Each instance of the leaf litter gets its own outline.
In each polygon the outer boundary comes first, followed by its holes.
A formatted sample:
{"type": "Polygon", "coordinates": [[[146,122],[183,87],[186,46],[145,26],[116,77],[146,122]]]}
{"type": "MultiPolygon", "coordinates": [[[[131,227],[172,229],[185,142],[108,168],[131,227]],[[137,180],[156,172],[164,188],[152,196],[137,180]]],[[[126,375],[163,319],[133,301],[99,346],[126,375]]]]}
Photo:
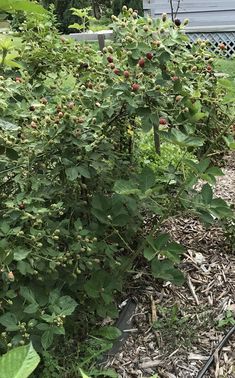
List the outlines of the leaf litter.
{"type": "MultiPolygon", "coordinates": [[[[227,312],[235,316],[235,255],[224,234],[223,230],[217,225],[205,228],[197,219],[188,217],[173,217],[164,222],[163,231],[169,232],[172,238],[186,247],[186,251],[181,266],[186,278],[184,285],[179,287],[167,282],[162,284],[144,270],[134,276],[126,294],[137,301],[137,306],[132,318],[132,322],[134,330],[122,346],[118,353],[110,357],[105,366],[115,368],[119,378],[147,378],[156,374],[160,378],[196,378],[198,373],[223,337],[231,327],[229,323],[224,327],[219,327],[219,322],[226,317],[227,312]]],[[[205,378],[235,378],[235,335],[215,358],[215,362],[205,378]]],[[[227,157],[223,176],[218,178],[214,194],[223,198],[231,204],[235,205],[235,154],[233,153],[227,157]]]]}

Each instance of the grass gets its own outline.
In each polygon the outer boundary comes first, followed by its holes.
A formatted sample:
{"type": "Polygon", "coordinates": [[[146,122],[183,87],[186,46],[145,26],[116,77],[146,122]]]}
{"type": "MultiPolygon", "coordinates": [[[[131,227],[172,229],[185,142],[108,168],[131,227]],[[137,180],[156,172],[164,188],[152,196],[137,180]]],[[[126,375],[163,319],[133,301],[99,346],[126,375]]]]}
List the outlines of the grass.
{"type": "Polygon", "coordinates": [[[95,20],[90,23],[90,30],[94,31],[95,32],[99,31],[104,30],[110,29],[110,26],[109,26],[111,22],[109,18],[104,17],[99,20],[95,20]]]}
{"type": "Polygon", "coordinates": [[[217,70],[223,72],[227,74],[232,78],[235,78],[235,60],[234,58],[228,59],[226,59],[218,58],[215,64],[217,70]]]}

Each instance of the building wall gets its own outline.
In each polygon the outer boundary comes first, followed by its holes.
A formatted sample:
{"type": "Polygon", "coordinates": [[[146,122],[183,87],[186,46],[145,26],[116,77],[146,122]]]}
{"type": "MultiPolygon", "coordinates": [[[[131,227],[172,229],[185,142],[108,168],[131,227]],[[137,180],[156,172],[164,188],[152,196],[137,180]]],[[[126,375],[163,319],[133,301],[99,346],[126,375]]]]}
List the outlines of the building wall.
{"type": "MultiPolygon", "coordinates": [[[[219,27],[235,25],[235,0],[181,0],[179,11],[177,17],[181,19],[189,18],[190,22],[190,27],[217,26],[219,27]]],[[[170,4],[169,0],[143,0],[143,6],[146,14],[150,14],[154,18],[159,17],[163,12],[170,13],[170,4]]],[[[176,8],[178,0],[173,0],[174,8],[176,8]]]]}

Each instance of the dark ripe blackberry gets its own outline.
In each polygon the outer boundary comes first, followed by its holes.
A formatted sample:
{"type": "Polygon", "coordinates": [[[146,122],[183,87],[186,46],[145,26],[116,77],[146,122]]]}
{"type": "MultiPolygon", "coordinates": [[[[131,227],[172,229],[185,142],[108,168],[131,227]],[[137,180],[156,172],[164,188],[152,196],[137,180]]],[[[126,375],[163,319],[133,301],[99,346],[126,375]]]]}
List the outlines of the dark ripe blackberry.
{"type": "Polygon", "coordinates": [[[181,20],[179,19],[175,19],[174,21],[175,25],[179,27],[181,24],[181,20]]]}
{"type": "Polygon", "coordinates": [[[80,66],[80,68],[87,69],[89,67],[88,63],[82,63],[80,66]]]}

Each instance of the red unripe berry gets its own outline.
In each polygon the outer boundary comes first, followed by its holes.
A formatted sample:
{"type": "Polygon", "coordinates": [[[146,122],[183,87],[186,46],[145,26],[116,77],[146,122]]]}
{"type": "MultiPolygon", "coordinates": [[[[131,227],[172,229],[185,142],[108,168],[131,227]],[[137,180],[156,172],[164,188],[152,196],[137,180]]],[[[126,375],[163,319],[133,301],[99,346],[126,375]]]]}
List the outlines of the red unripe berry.
{"type": "Polygon", "coordinates": [[[93,89],[93,84],[90,82],[89,81],[86,85],[87,88],[92,89],[93,89]]]}
{"type": "Polygon", "coordinates": [[[8,272],[7,276],[9,281],[14,281],[15,278],[13,272],[11,271],[9,272],[8,272]]]}
{"type": "Polygon", "coordinates": [[[37,127],[37,125],[33,120],[30,125],[32,127],[30,128],[36,129],[37,127]]]}
{"type": "Polygon", "coordinates": [[[125,78],[129,78],[130,76],[130,75],[129,71],[125,70],[123,73],[125,78]]]}
{"type": "Polygon", "coordinates": [[[153,58],[153,54],[150,52],[146,54],[146,56],[148,60],[152,60],[153,58]]]}
{"type": "Polygon", "coordinates": [[[172,81],[176,81],[180,79],[179,78],[178,76],[174,76],[170,79],[172,79],[172,81]]]}
{"type": "Polygon", "coordinates": [[[108,55],[107,60],[109,63],[113,63],[113,57],[111,56],[109,56],[108,55]]]}
{"type": "Polygon", "coordinates": [[[145,60],[142,58],[141,58],[138,63],[138,64],[142,69],[145,65],[145,60]]]}
{"type": "Polygon", "coordinates": [[[212,68],[209,64],[207,67],[207,72],[211,72],[212,70],[212,68]]]}
{"type": "Polygon", "coordinates": [[[21,83],[22,82],[22,78],[20,77],[16,77],[15,80],[17,83],[21,83]]]}
{"type": "Polygon", "coordinates": [[[45,106],[48,102],[48,100],[44,97],[40,99],[40,103],[44,104],[45,106]]]}
{"type": "Polygon", "coordinates": [[[114,74],[119,75],[120,73],[119,69],[116,68],[113,70],[114,74]]]}
{"type": "Polygon", "coordinates": [[[160,118],[159,120],[159,124],[162,125],[167,125],[167,120],[164,118],[160,118]]]}
{"type": "Polygon", "coordinates": [[[18,206],[20,210],[26,209],[25,208],[25,204],[24,203],[20,203],[18,206]]]}
{"type": "Polygon", "coordinates": [[[221,50],[225,50],[226,48],[225,44],[224,43],[220,43],[219,46],[219,47],[221,50]]]}
{"type": "Polygon", "coordinates": [[[67,106],[69,109],[73,109],[75,105],[75,103],[73,102],[69,102],[67,106]]]}
{"type": "Polygon", "coordinates": [[[132,90],[135,92],[139,90],[140,86],[139,84],[135,83],[133,84],[132,85],[132,90]]]}

